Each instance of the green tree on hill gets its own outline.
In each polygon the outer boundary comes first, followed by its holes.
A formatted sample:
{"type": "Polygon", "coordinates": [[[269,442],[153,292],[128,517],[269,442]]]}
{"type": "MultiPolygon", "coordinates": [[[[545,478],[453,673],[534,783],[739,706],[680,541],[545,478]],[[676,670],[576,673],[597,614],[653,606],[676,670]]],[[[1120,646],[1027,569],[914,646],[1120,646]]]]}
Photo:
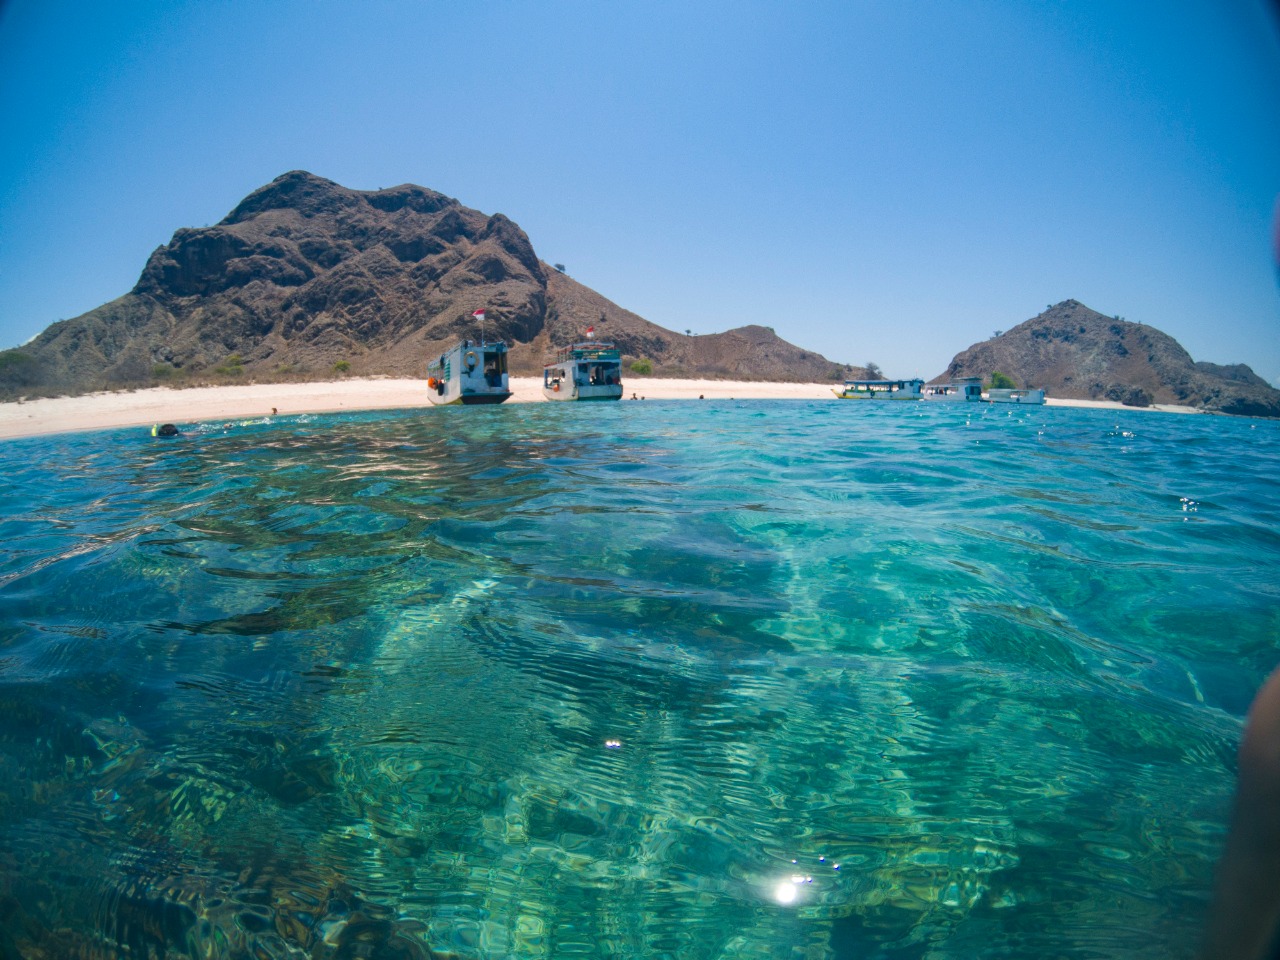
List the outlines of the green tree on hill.
{"type": "Polygon", "coordinates": [[[1018,384],[1010,377],[998,371],[991,373],[990,388],[997,389],[1016,389],[1018,384]]]}
{"type": "Polygon", "coordinates": [[[243,368],[244,360],[239,354],[233,353],[226,358],[222,364],[214,368],[214,372],[223,376],[240,377],[243,373],[243,368]]]}

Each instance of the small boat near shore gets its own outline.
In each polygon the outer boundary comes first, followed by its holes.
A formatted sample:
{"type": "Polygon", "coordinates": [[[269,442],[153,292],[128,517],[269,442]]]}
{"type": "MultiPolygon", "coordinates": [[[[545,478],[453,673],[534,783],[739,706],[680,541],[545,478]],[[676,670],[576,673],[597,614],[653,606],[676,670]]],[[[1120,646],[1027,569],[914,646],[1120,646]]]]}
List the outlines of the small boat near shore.
{"type": "Polygon", "coordinates": [[[908,380],[846,380],[843,389],[833,391],[838,398],[856,400],[920,400],[923,381],[919,379],[908,380]]]}
{"type": "Polygon", "coordinates": [[[592,340],[573,344],[561,351],[556,360],[544,367],[544,397],[554,401],[601,401],[620,400],[623,393],[620,352],[614,344],[592,340]]]}
{"type": "Polygon", "coordinates": [[[502,403],[512,395],[508,377],[508,348],[505,342],[485,343],[482,338],[479,342],[463,340],[428,364],[428,397],[433,404],[442,405],[458,404],[471,405],[502,403]]]}
{"type": "Polygon", "coordinates": [[[955,402],[982,402],[982,384],[980,378],[964,378],[951,382],[945,383],[929,384],[924,387],[923,398],[928,401],[955,402]]]}
{"type": "Polygon", "coordinates": [[[996,403],[1031,404],[1044,405],[1046,401],[1045,391],[1041,389],[1019,389],[991,388],[984,398],[989,402],[996,403]]]}

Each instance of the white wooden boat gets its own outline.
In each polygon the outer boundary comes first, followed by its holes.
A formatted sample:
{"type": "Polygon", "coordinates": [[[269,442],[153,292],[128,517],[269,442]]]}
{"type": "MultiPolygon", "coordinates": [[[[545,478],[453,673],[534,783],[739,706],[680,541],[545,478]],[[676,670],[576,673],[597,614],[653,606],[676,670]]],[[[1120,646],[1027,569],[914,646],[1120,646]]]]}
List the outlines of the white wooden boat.
{"type": "Polygon", "coordinates": [[[554,401],[597,401],[620,400],[623,393],[620,352],[613,343],[590,341],[572,344],[561,352],[557,359],[544,367],[544,397],[554,401]]]}
{"type": "Polygon", "coordinates": [[[928,401],[957,402],[982,402],[981,378],[964,378],[949,383],[929,384],[924,387],[923,398],[928,401]]]}
{"type": "Polygon", "coordinates": [[[433,404],[462,404],[466,405],[502,403],[512,395],[509,388],[507,346],[504,342],[486,343],[482,340],[478,342],[463,340],[428,364],[428,397],[433,404]]]}
{"type": "Polygon", "coordinates": [[[920,400],[923,381],[919,379],[908,380],[846,380],[843,389],[833,391],[838,398],[857,400],[920,400]]]}
{"type": "Polygon", "coordinates": [[[1016,389],[992,388],[988,392],[985,399],[992,403],[1037,404],[1042,405],[1046,403],[1045,391],[1041,389],[1016,389]]]}

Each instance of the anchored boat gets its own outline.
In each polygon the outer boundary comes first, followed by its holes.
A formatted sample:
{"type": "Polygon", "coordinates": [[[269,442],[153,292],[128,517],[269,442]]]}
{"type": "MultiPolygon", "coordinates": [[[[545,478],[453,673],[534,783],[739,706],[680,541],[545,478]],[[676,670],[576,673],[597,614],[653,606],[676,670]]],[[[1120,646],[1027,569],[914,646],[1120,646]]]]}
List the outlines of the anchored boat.
{"type": "Polygon", "coordinates": [[[548,400],[565,401],[620,400],[623,394],[620,351],[611,343],[590,341],[573,344],[563,350],[557,359],[544,367],[544,395],[548,400]]]}
{"type": "Polygon", "coordinates": [[[869,400],[920,400],[923,381],[919,379],[909,380],[846,380],[843,389],[833,391],[839,399],[869,400]]]}
{"type": "Polygon", "coordinates": [[[964,378],[950,383],[930,384],[924,387],[924,400],[950,402],[982,402],[981,378],[964,378]]]}
{"type": "Polygon", "coordinates": [[[468,340],[463,340],[428,364],[429,399],[435,404],[500,404],[512,395],[509,388],[507,346],[504,342],[485,343],[482,338],[478,343],[468,340]]]}
{"type": "Polygon", "coordinates": [[[1044,389],[1017,389],[993,388],[988,391],[986,398],[990,403],[1036,404],[1043,405],[1047,402],[1044,389]]]}

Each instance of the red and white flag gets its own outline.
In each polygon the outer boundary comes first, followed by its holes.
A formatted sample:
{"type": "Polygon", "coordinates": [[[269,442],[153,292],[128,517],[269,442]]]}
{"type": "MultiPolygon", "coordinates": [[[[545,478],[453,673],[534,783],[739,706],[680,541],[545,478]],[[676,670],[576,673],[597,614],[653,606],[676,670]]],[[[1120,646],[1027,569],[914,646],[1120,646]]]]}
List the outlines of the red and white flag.
{"type": "Polygon", "coordinates": [[[594,326],[589,326],[586,330],[586,335],[589,339],[594,337],[594,326]]]}
{"type": "Polygon", "coordinates": [[[473,312],[472,316],[481,323],[485,320],[486,312],[484,309],[480,309],[473,312]]]}

